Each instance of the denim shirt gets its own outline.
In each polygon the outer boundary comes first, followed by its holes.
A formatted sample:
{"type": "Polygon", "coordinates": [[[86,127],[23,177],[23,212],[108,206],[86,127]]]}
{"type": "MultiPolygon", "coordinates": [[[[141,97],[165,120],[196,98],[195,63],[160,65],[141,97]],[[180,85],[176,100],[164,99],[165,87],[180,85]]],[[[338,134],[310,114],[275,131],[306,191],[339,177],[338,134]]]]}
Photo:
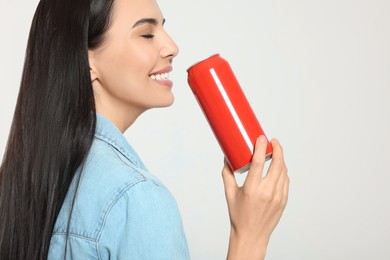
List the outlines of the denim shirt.
{"type": "Polygon", "coordinates": [[[97,126],[94,140],[85,164],[77,172],[68,192],[55,224],[51,240],[48,259],[158,259],[190,259],[189,252],[178,207],[172,195],[162,183],[148,171],[136,153],[119,130],[108,120],[101,115],[97,114],[97,126]],[[74,203],[72,212],[72,205],[74,198],[74,203]]]}

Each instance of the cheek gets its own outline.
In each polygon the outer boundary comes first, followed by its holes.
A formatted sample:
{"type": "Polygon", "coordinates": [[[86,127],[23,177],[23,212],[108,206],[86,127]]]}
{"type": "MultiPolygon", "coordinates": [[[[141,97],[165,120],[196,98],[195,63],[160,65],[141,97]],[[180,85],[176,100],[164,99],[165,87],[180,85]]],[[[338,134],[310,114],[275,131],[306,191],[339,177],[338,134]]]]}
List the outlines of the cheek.
{"type": "Polygon", "coordinates": [[[99,61],[99,69],[100,81],[104,89],[110,94],[118,97],[122,96],[123,97],[136,94],[133,92],[139,92],[139,88],[149,83],[149,74],[158,68],[155,67],[159,57],[151,44],[135,42],[135,43],[124,42],[123,44],[112,44],[97,57],[99,61]]]}
{"type": "Polygon", "coordinates": [[[134,81],[139,80],[143,78],[147,78],[154,68],[157,62],[158,57],[151,46],[138,44],[128,44],[119,47],[108,54],[108,61],[102,66],[109,67],[106,71],[112,75],[105,75],[110,78],[114,78],[116,82],[117,81],[134,81]]]}
{"type": "Polygon", "coordinates": [[[126,55],[127,59],[127,67],[132,70],[132,72],[136,73],[138,77],[147,77],[151,73],[155,66],[158,60],[158,56],[155,51],[150,44],[146,44],[142,45],[140,44],[136,45],[130,45],[128,49],[126,55]]]}

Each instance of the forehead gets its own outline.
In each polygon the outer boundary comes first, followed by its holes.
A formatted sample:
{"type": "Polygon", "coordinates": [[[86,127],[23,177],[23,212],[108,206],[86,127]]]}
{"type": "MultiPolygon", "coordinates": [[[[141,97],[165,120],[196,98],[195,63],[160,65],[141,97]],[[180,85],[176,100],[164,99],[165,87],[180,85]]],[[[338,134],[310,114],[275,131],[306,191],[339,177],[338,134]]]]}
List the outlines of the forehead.
{"type": "Polygon", "coordinates": [[[145,18],[152,18],[156,19],[161,23],[163,19],[163,16],[159,7],[155,0],[115,0],[114,15],[114,19],[113,24],[116,20],[119,22],[134,23],[139,20],[145,18]]]}

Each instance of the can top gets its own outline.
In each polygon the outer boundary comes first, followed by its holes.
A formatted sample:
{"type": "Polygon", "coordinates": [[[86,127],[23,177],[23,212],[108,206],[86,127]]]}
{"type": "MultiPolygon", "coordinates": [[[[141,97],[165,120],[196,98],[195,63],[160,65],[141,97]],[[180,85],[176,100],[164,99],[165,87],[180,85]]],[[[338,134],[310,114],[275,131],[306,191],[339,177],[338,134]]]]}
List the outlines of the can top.
{"type": "Polygon", "coordinates": [[[187,72],[193,67],[203,61],[215,56],[219,56],[221,54],[217,53],[209,56],[207,56],[207,57],[200,60],[196,62],[189,67],[188,66],[187,72]]]}

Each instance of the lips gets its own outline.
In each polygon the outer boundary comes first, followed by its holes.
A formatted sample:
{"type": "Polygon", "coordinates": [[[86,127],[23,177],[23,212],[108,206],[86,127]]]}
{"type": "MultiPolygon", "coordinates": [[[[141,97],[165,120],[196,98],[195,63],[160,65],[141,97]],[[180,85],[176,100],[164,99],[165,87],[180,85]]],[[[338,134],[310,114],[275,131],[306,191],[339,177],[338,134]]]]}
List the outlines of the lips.
{"type": "Polygon", "coordinates": [[[169,72],[173,71],[172,70],[172,66],[169,66],[154,72],[149,75],[150,78],[160,84],[165,85],[171,87],[173,84],[174,83],[170,80],[169,79],[170,77],[169,72]]]}

